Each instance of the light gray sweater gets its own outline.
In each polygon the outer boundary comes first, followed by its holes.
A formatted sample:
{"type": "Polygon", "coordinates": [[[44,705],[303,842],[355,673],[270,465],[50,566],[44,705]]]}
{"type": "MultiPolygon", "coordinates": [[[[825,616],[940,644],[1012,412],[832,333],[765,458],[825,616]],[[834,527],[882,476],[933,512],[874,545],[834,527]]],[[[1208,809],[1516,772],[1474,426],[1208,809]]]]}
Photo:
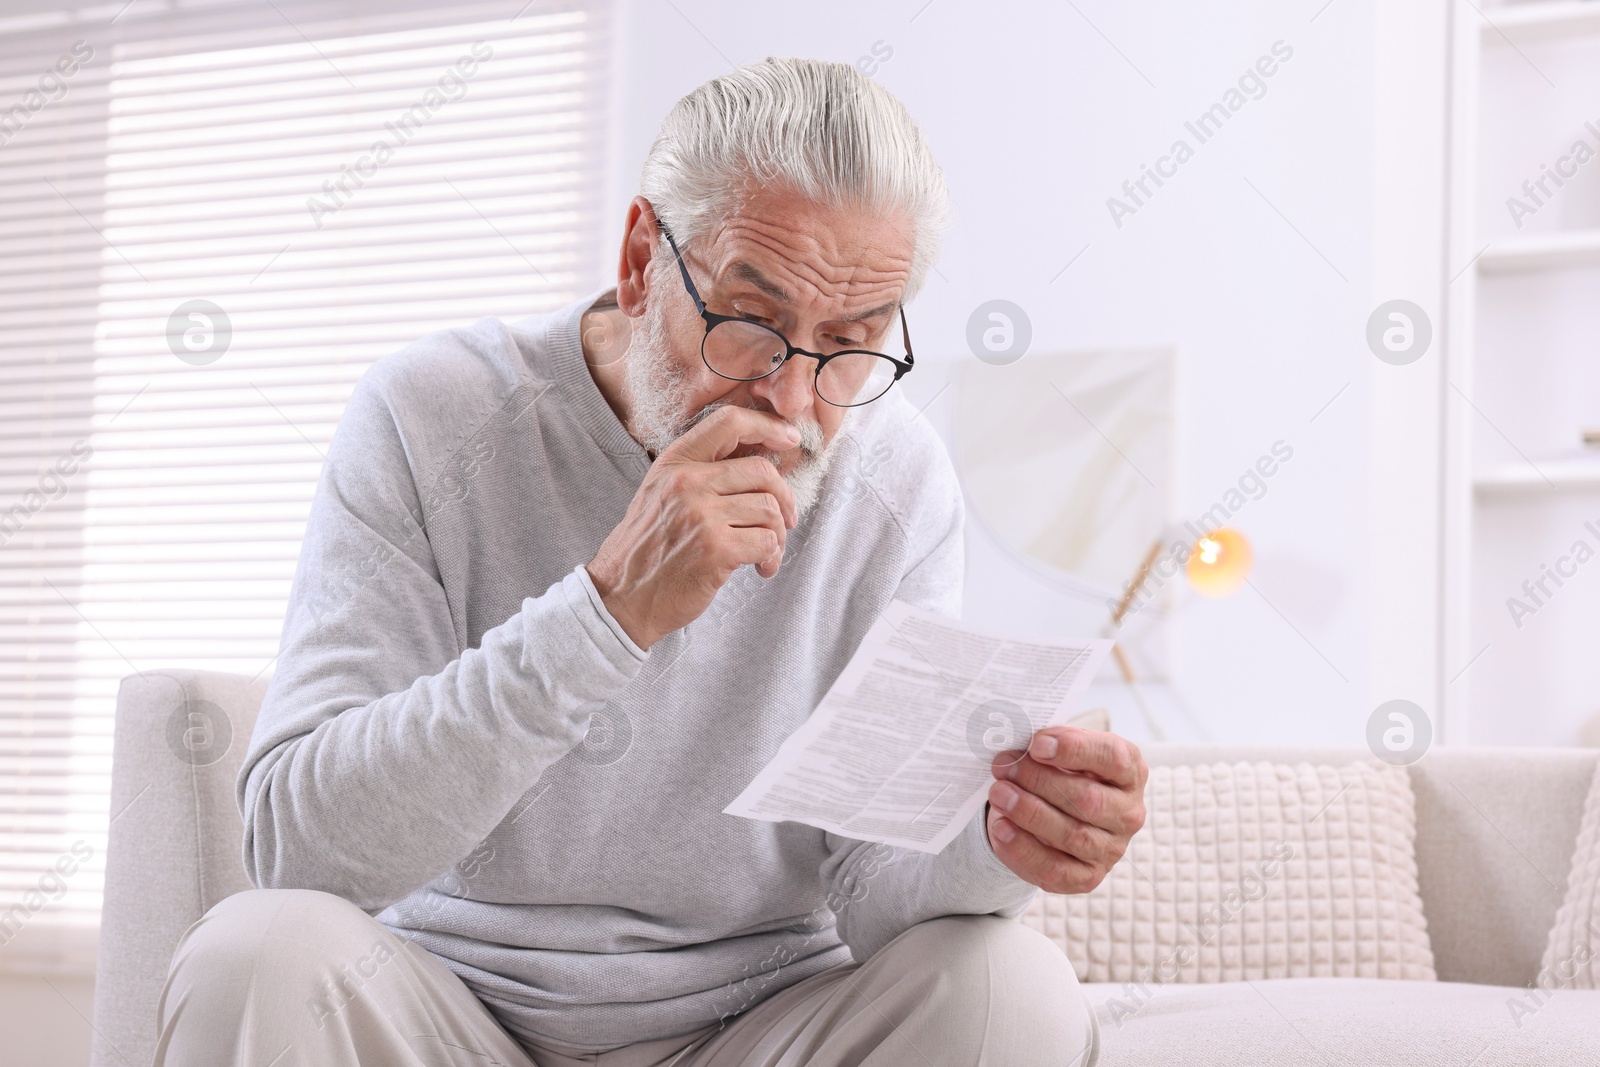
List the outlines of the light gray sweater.
{"type": "Polygon", "coordinates": [[[863,843],[796,823],[764,823],[721,812],[811,712],[891,598],[957,616],[963,567],[961,493],[940,439],[897,392],[851,414],[817,505],[789,537],[780,572],[769,581],[741,567],[698,620],[642,652],[609,616],[583,568],[625,511],[650,462],[600,394],[583,359],[578,325],[593,296],[548,315],[439,332],[375,363],[356,386],[326,457],[291,593],[280,656],[238,782],[246,869],[256,886],[314,888],[345,897],[443,959],[512,1033],[594,1050],[689,1032],[745,1010],[777,990],[853,957],[861,961],[915,923],[949,913],[1019,914],[1035,892],[994,857],[979,817],[939,856],[863,843]]]}

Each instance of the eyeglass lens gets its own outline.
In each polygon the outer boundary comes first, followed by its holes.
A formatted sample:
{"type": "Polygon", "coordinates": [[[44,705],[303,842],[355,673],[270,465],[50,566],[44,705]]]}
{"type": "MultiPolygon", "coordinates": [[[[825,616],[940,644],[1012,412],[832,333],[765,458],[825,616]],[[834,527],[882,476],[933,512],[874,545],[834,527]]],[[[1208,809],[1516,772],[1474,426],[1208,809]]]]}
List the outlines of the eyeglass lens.
{"type": "MultiPolygon", "coordinates": [[[[703,354],[708,367],[718,374],[737,380],[753,380],[770,374],[783,360],[789,348],[780,334],[758,324],[736,320],[725,320],[716,324],[705,336],[703,354]]],[[[867,403],[883,395],[894,381],[895,365],[888,359],[871,352],[845,352],[827,361],[816,378],[816,390],[824,401],[839,406],[852,406],[867,403]]]]}

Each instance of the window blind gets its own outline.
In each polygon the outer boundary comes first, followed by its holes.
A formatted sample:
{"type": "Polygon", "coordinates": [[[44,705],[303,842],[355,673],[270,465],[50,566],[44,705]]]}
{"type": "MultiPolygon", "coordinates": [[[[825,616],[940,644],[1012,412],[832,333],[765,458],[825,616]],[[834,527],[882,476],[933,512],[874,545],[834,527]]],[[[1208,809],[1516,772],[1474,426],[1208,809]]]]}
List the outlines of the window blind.
{"type": "Polygon", "coordinates": [[[275,0],[271,3],[121,1],[0,21],[0,968],[83,967],[92,957],[103,879],[115,693],[121,677],[157,668],[198,667],[260,677],[271,669],[298,549],[324,451],[353,383],[372,361],[429,331],[492,315],[511,320],[562,305],[599,284],[609,33],[604,3],[275,0]]]}

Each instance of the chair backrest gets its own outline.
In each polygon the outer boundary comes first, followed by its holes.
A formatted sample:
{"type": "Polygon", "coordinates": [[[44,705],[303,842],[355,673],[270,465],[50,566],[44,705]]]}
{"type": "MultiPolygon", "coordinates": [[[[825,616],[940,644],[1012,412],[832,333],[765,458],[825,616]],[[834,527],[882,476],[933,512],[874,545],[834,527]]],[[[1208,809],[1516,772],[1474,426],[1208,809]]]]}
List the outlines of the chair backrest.
{"type": "Polygon", "coordinates": [[[156,1008],[171,957],[184,931],[220,900],[251,887],[242,865],[242,825],[234,795],[235,784],[267,683],[236,675],[192,670],[165,670],[128,677],[120,686],[116,711],[107,864],[97,963],[91,1067],[124,1067],[151,1063],[157,1038],[156,1008]]]}
{"type": "MultiPolygon", "coordinates": [[[[1452,748],[1440,746],[1408,768],[1417,804],[1417,857],[1419,885],[1440,980],[1523,987],[1535,979],[1555,913],[1563,897],[1587,791],[1600,763],[1600,749],[1510,748],[1452,748]]],[[[1153,765],[1249,761],[1326,764],[1373,758],[1366,748],[1165,744],[1145,747],[1146,761],[1153,765]]]]}

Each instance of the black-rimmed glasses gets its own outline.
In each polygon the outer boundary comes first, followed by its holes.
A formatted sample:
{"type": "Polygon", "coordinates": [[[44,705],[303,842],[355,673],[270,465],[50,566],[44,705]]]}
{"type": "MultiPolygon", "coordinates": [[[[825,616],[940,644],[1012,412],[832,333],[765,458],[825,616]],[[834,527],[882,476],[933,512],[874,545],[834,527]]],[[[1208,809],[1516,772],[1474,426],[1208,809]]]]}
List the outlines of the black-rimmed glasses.
{"type": "Polygon", "coordinates": [[[838,407],[862,406],[883,396],[893,384],[915,367],[903,305],[899,310],[906,352],[904,360],[871,350],[849,349],[825,355],[794,347],[780,332],[743,318],[721,315],[708,311],[696,289],[672,234],[657,220],[673,251],[686,288],[707,328],[702,343],[702,358],[708,369],[722,377],[738,381],[752,381],[771,375],[797,354],[817,360],[814,388],[821,400],[838,407]]]}

